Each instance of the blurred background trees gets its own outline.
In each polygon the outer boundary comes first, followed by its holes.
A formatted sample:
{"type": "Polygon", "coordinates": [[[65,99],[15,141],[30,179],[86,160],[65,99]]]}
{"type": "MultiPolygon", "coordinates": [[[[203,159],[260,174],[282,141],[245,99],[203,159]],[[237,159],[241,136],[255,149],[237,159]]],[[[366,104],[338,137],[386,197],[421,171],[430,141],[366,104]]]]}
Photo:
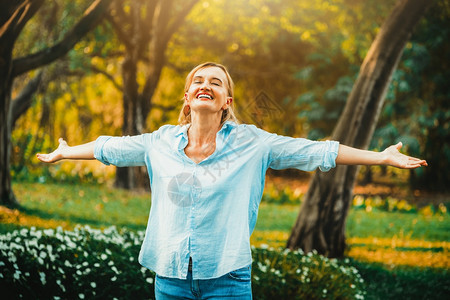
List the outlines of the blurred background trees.
{"type": "MultiPolygon", "coordinates": [[[[41,73],[22,88],[21,93],[14,97],[16,90],[12,91],[16,77],[48,64],[63,56],[90,30],[100,21],[109,4],[110,0],[96,0],[87,8],[83,15],[77,23],[64,27],[56,41],[50,44],[41,43],[38,50],[30,53],[28,47],[20,53],[15,52],[16,42],[22,33],[25,26],[42,6],[44,1],[40,0],[22,0],[1,3],[0,26],[0,108],[0,204],[14,206],[18,205],[11,187],[10,167],[11,149],[11,132],[17,118],[27,110],[30,105],[31,99],[41,80],[41,73]]],[[[33,24],[40,29],[54,25],[57,22],[53,18],[56,12],[55,9],[45,18],[45,22],[33,24]]],[[[35,41],[39,41],[39,37],[35,37],[35,41]]]]}
{"type": "MultiPolygon", "coordinates": [[[[183,2],[173,0],[166,3],[172,7],[165,15],[159,1],[117,1],[108,13],[108,20],[96,27],[61,60],[49,66],[42,80],[47,83],[35,94],[30,109],[16,122],[12,137],[11,174],[14,180],[50,180],[110,182],[116,177],[113,169],[90,162],[65,163],[44,167],[34,159],[35,152],[52,150],[61,136],[73,144],[91,141],[101,134],[118,135],[152,131],[167,123],[176,124],[183,94],[184,78],[190,69],[201,62],[213,60],[227,65],[236,83],[235,105],[242,122],[254,123],[267,130],[281,134],[323,139],[330,136],[358,74],[361,63],[382,22],[395,5],[395,0],[376,1],[346,0],[333,1],[255,0],[204,0],[183,2]],[[171,28],[159,47],[154,46],[161,34],[156,28],[171,28]],[[141,101],[128,107],[126,99],[131,98],[141,101]],[[126,75],[123,67],[131,64],[133,71],[126,75]],[[130,118],[135,123],[133,131],[127,129],[130,118]],[[161,27],[156,26],[158,17],[163,21],[161,27]],[[181,23],[176,24],[177,16],[183,16],[181,23]],[[266,104],[263,109],[258,105],[262,101],[266,104]],[[125,93],[127,84],[133,87],[125,93]]],[[[426,188],[436,192],[448,191],[450,151],[449,146],[449,100],[448,74],[450,9],[447,1],[436,1],[419,24],[407,45],[388,91],[386,101],[370,147],[378,150],[400,140],[405,144],[407,153],[426,158],[431,166],[410,173],[410,183],[413,188],[426,188]]],[[[31,50],[41,50],[66,32],[87,1],[57,0],[46,4],[25,26],[15,45],[15,57],[23,56],[31,50]]],[[[14,81],[12,96],[16,97],[34,74],[25,74],[14,81]]]]}

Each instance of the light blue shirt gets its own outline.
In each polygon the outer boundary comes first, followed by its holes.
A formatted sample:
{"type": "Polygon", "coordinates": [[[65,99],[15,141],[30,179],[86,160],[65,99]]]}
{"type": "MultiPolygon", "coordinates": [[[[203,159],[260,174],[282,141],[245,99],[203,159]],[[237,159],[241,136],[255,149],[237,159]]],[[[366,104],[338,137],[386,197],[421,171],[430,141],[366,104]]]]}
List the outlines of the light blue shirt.
{"type": "Polygon", "coordinates": [[[187,277],[189,257],[193,260],[192,273],[194,279],[208,279],[218,277],[252,263],[250,237],[254,229],[265,182],[265,175],[268,168],[276,169],[295,168],[311,172],[318,167],[324,172],[335,166],[339,143],[332,141],[318,142],[300,138],[292,138],[266,132],[252,125],[238,125],[232,122],[226,122],[216,136],[216,148],[213,154],[197,164],[187,157],[184,150],[188,143],[187,129],[189,125],[182,126],[166,125],[154,132],[136,136],[118,137],[101,136],[95,142],[95,158],[107,165],[112,164],[118,166],[146,166],[150,179],[152,195],[152,201],[146,233],[139,256],[139,263],[164,277],[185,279],[187,277]]]}

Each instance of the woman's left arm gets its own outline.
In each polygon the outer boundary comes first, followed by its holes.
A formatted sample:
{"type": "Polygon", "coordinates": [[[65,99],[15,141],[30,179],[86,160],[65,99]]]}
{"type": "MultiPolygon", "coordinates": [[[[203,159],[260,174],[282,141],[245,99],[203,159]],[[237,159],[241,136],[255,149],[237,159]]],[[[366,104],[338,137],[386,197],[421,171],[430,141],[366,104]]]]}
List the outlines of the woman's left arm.
{"type": "Polygon", "coordinates": [[[339,145],[339,151],[336,160],[336,164],[345,165],[388,165],[400,168],[411,169],[427,165],[427,161],[405,155],[399,152],[402,146],[401,141],[398,144],[390,146],[381,152],[376,152],[358,149],[343,145],[339,145]]]}

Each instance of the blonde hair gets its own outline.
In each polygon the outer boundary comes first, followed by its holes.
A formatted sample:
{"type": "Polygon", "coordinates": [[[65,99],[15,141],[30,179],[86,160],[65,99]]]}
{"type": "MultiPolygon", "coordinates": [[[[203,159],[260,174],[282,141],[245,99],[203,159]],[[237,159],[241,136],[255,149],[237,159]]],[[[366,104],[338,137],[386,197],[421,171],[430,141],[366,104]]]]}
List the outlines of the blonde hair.
{"type": "MultiPolygon", "coordinates": [[[[227,85],[228,97],[234,98],[234,84],[232,79],[226,67],[220,64],[212,62],[206,62],[197,66],[190,71],[186,78],[184,92],[187,93],[189,89],[192,82],[194,76],[196,72],[202,69],[210,67],[217,67],[221,69],[225,73],[227,80],[227,85]]],[[[179,124],[182,125],[191,124],[191,110],[186,104],[183,97],[183,105],[180,112],[178,120],[179,124]]],[[[234,110],[234,102],[233,100],[227,109],[223,110],[222,115],[221,122],[220,127],[227,121],[232,121],[238,123],[234,110]]]]}

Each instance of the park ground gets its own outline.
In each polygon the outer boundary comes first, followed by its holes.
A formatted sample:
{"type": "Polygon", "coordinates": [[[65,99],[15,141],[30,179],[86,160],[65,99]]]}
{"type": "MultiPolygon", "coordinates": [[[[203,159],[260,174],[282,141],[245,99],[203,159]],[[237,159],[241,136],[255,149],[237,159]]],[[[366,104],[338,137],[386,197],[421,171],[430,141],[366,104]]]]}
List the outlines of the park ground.
{"type": "MultiPolygon", "coordinates": [[[[450,291],[450,278],[449,274],[450,262],[450,218],[448,210],[450,197],[441,194],[437,195],[418,190],[411,190],[406,187],[402,178],[377,177],[372,184],[355,186],[355,197],[348,217],[346,230],[348,247],[346,254],[365,279],[368,299],[445,299],[450,291]]],[[[16,195],[20,200],[24,209],[16,210],[0,207],[0,232],[4,233],[20,227],[55,228],[60,226],[71,231],[77,224],[88,225],[95,228],[104,228],[114,225],[134,230],[145,230],[150,204],[149,193],[118,190],[106,185],[93,185],[58,183],[35,183],[17,182],[13,184],[16,195]]],[[[258,246],[265,245],[276,248],[284,246],[297,216],[300,206],[298,199],[302,198],[308,188],[308,178],[293,179],[277,176],[269,176],[266,184],[265,195],[261,204],[256,228],[251,238],[252,245],[258,246]]]]}

